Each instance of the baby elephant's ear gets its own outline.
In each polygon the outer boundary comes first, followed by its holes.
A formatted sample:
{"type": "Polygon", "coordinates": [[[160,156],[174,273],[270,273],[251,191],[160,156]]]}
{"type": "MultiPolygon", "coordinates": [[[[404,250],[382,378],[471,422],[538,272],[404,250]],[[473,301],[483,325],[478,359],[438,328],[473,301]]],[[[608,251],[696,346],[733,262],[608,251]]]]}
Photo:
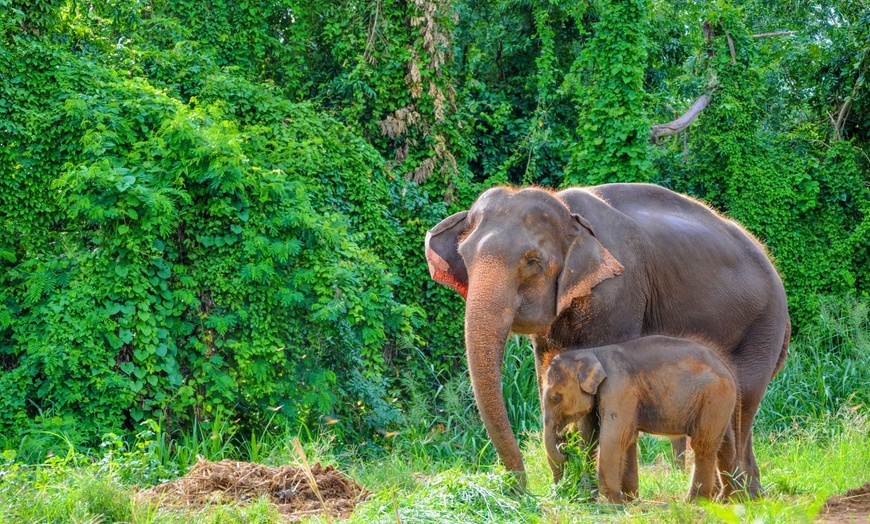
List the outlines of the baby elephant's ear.
{"type": "Polygon", "coordinates": [[[581,389],[585,392],[592,395],[596,394],[599,386],[606,377],[606,375],[599,361],[593,357],[586,367],[586,369],[579,372],[578,377],[581,389]]]}

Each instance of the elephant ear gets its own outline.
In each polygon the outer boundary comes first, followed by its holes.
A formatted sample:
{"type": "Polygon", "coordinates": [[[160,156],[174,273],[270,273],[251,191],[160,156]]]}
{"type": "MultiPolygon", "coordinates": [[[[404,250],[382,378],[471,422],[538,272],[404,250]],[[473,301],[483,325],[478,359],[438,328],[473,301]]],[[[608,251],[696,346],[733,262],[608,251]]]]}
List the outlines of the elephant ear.
{"type": "Polygon", "coordinates": [[[558,282],[557,309],[557,317],[572,305],[573,301],[579,298],[590,296],[593,288],[602,282],[619,275],[623,272],[624,268],[598,240],[593,231],[588,221],[579,215],[572,214],[569,237],[574,238],[568,249],[563,269],[558,282]]]}
{"type": "Polygon", "coordinates": [[[600,385],[606,377],[606,374],[601,364],[596,358],[592,358],[585,370],[578,373],[578,379],[582,390],[588,394],[595,395],[600,385]]]}
{"type": "Polygon", "coordinates": [[[451,287],[461,294],[463,298],[467,298],[468,284],[468,278],[467,269],[463,260],[458,251],[459,237],[464,234],[467,228],[467,217],[468,211],[462,211],[446,218],[427,232],[425,242],[425,252],[431,278],[437,282],[451,287]]]}

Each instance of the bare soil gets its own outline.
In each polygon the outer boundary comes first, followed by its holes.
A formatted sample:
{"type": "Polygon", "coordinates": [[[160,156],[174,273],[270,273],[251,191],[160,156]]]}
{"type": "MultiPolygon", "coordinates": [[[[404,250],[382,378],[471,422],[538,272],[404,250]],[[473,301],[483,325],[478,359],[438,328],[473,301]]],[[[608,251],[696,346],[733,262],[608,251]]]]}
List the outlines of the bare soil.
{"type": "Polygon", "coordinates": [[[337,519],[349,517],[357,503],[370,495],[367,490],[331,466],[324,467],[317,463],[310,467],[316,489],[323,500],[322,505],[304,469],[287,465],[275,468],[253,463],[225,460],[218,462],[200,460],[185,476],[140,492],[138,496],[166,507],[181,507],[193,509],[211,504],[235,504],[248,502],[266,495],[288,521],[297,521],[303,517],[328,512],[337,519]]]}
{"type": "Polygon", "coordinates": [[[870,519],[870,481],[860,487],[848,490],[841,496],[832,496],[825,503],[824,508],[818,517],[819,522],[826,524],[866,524],[870,519]]]}

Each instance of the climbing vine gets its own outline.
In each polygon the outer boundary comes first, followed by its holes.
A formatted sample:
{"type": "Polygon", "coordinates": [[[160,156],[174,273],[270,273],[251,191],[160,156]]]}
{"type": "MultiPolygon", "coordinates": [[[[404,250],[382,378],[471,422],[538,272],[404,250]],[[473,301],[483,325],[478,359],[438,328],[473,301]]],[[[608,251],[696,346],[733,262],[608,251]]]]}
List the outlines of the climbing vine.
{"type": "Polygon", "coordinates": [[[648,29],[650,6],[646,0],[616,1],[601,0],[592,3],[597,17],[590,30],[590,39],[582,48],[569,76],[566,87],[577,106],[577,139],[571,146],[571,159],[566,170],[565,185],[591,185],[609,182],[645,182],[651,177],[651,165],[648,152],[650,122],[644,110],[644,105],[647,101],[643,83],[647,52],[645,33],[648,29]]]}
{"type": "Polygon", "coordinates": [[[822,296],[870,294],[870,144],[870,10],[859,3],[827,2],[783,6],[759,1],[698,3],[630,1],[499,0],[239,1],[0,0],[0,390],[0,432],[19,435],[34,429],[67,432],[77,441],[96,441],[104,430],[129,430],[150,417],[172,430],[222,419],[255,426],[274,410],[303,428],[338,419],[326,428],[344,440],[376,440],[400,423],[409,382],[425,392],[464,372],[463,303],[454,292],[431,281],[422,251],[426,230],[494,184],[532,184],[548,187],[647,180],[693,195],[742,223],[766,244],[786,283],[795,331],[810,321],[822,296]],[[683,115],[703,93],[710,103],[680,132],[650,142],[650,127],[683,115]]]}

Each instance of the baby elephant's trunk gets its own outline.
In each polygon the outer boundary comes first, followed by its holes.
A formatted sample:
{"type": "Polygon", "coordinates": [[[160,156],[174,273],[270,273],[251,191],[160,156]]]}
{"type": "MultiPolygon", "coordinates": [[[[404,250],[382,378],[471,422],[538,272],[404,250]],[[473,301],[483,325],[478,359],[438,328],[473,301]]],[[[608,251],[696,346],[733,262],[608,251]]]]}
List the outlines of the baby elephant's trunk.
{"type": "Polygon", "coordinates": [[[567,460],[567,456],[558,450],[557,441],[557,433],[554,422],[551,420],[546,421],[544,426],[543,437],[546,451],[551,461],[557,464],[564,464],[567,460]]]}

